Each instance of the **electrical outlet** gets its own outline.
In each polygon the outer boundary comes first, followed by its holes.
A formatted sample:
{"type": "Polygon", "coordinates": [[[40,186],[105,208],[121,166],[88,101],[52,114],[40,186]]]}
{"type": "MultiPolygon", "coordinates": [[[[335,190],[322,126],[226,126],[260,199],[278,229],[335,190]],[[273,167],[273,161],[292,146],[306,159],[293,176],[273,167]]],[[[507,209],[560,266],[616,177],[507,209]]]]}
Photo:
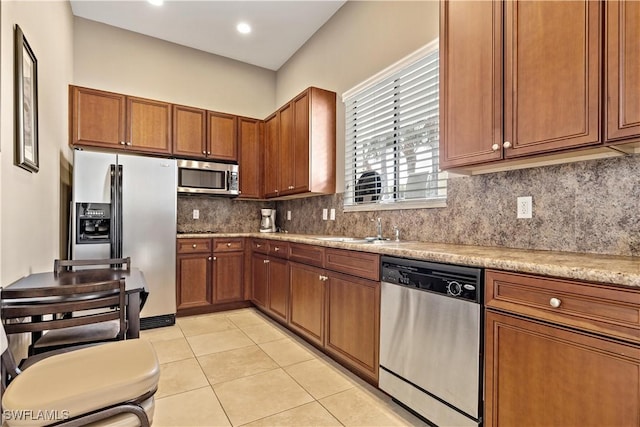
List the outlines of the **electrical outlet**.
{"type": "Polygon", "coordinates": [[[517,218],[522,219],[528,219],[532,218],[532,198],[530,195],[525,197],[517,197],[517,218]]]}
{"type": "Polygon", "coordinates": [[[193,209],[193,219],[199,219],[199,210],[197,209],[193,209]]]}
{"type": "Polygon", "coordinates": [[[326,221],[328,218],[328,210],[327,208],[323,208],[322,213],[322,219],[326,221]]]}
{"type": "Polygon", "coordinates": [[[331,209],[330,210],[330,220],[335,221],[336,217],[336,213],[334,208],[333,208],[331,209]]]}
{"type": "Polygon", "coordinates": [[[291,212],[289,209],[286,213],[286,219],[287,221],[291,221],[291,212]]]}

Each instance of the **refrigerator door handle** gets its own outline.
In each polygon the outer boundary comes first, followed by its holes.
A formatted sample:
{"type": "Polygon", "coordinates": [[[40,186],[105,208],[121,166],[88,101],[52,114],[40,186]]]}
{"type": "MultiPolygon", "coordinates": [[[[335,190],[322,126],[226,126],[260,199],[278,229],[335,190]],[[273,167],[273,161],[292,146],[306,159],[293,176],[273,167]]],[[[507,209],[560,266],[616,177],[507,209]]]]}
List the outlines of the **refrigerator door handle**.
{"type": "Polygon", "coordinates": [[[116,184],[116,203],[117,209],[116,214],[117,222],[116,235],[115,258],[122,258],[123,238],[123,202],[122,204],[123,196],[123,166],[119,164],[117,165],[116,184]]]}
{"type": "Polygon", "coordinates": [[[116,183],[116,165],[111,163],[110,168],[110,193],[111,215],[110,238],[110,258],[116,258],[116,238],[117,234],[118,222],[116,214],[118,210],[116,198],[117,198],[116,183]]]}

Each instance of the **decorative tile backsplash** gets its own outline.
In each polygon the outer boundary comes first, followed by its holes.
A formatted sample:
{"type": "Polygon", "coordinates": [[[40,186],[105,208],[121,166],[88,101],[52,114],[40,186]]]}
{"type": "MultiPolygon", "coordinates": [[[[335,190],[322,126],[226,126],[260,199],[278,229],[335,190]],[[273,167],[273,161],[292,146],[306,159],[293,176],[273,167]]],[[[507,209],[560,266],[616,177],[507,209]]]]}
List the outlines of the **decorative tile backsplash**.
{"type": "MultiPolygon", "coordinates": [[[[392,226],[397,225],[400,230],[401,239],[447,243],[636,256],[640,255],[640,155],[627,157],[597,160],[449,179],[447,207],[442,208],[346,213],[342,211],[342,194],[314,197],[277,202],[277,224],[291,233],[341,235],[361,237],[375,235],[377,229],[372,219],[382,217],[383,235],[392,237],[392,226]],[[517,196],[533,196],[533,219],[516,219],[516,200],[517,196]],[[322,221],[322,208],[336,208],[336,221],[322,221]],[[287,209],[292,212],[292,221],[284,221],[287,209]]],[[[276,206],[274,202],[246,202],[222,199],[191,197],[179,197],[178,202],[178,231],[200,231],[205,222],[217,231],[249,232],[258,230],[260,217],[259,208],[276,206]],[[192,208],[200,208],[201,221],[190,219],[192,208]]]]}

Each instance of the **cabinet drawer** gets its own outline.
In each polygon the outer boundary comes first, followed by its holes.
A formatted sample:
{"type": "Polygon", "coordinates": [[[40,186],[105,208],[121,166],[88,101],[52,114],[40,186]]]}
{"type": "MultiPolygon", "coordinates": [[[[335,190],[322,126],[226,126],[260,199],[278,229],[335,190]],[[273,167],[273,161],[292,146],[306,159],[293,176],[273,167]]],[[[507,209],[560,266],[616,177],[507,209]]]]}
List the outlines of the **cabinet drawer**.
{"type": "Polygon", "coordinates": [[[305,244],[290,243],[290,250],[289,259],[301,263],[320,267],[324,267],[324,262],[325,252],[323,247],[305,244]]]}
{"type": "Polygon", "coordinates": [[[213,239],[213,252],[219,252],[240,251],[244,249],[244,239],[240,238],[233,238],[229,239],[213,239]]]}
{"type": "Polygon", "coordinates": [[[289,255],[289,243],[285,242],[280,242],[272,241],[269,245],[269,255],[276,257],[288,259],[289,255]]]}
{"type": "Polygon", "coordinates": [[[211,252],[212,248],[212,244],[211,239],[177,239],[177,254],[192,253],[207,253],[211,252]]]}
{"type": "Polygon", "coordinates": [[[376,254],[366,253],[347,250],[333,249],[327,248],[325,252],[325,268],[335,271],[341,272],[356,276],[365,278],[376,281],[380,281],[380,256],[376,254]]]}
{"type": "Polygon", "coordinates": [[[551,322],[636,342],[640,342],[640,290],[620,288],[612,285],[602,285],[521,274],[487,270],[485,278],[486,285],[485,290],[486,307],[510,312],[551,322]]]}
{"type": "Polygon", "coordinates": [[[269,252],[269,241],[265,240],[255,239],[251,242],[253,252],[263,253],[264,254],[268,254],[269,252]]]}

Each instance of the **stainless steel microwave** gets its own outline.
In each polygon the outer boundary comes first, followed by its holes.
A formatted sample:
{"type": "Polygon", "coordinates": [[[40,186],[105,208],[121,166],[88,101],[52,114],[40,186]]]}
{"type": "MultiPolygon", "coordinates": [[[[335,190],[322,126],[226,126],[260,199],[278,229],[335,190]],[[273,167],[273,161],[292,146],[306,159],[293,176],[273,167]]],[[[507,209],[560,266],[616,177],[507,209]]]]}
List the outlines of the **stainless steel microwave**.
{"type": "Polygon", "coordinates": [[[238,164],[231,164],[212,162],[207,162],[188,160],[177,160],[178,174],[178,184],[177,189],[178,193],[187,193],[217,195],[223,196],[234,197],[239,196],[238,169],[238,164]]]}

